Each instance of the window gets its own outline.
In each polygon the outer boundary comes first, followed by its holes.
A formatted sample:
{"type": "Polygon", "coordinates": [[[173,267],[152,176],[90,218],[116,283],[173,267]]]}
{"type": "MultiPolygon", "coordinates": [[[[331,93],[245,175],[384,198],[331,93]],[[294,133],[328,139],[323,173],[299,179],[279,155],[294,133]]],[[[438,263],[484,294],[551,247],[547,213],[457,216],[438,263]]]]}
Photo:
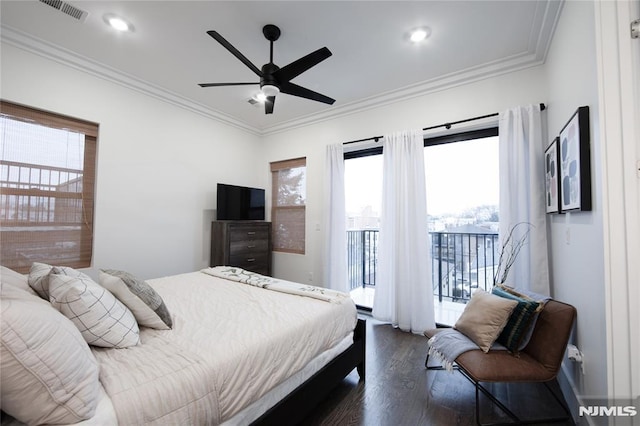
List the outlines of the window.
{"type": "Polygon", "coordinates": [[[273,251],[305,254],[305,229],[306,177],[306,158],[299,158],[271,163],[272,183],[272,213],[271,217],[273,229],[273,251]]]}
{"type": "Polygon", "coordinates": [[[21,272],[27,272],[34,261],[77,268],[90,267],[92,257],[94,193],[96,151],[99,125],[7,102],[0,100],[0,221],[1,259],[2,265],[21,272]]]}
{"type": "MultiPolygon", "coordinates": [[[[434,293],[440,299],[467,300],[475,288],[490,288],[497,259],[497,247],[499,181],[498,164],[498,127],[424,139],[425,175],[427,194],[427,212],[431,244],[434,293]]],[[[351,294],[359,305],[368,307],[366,299],[358,300],[358,294],[366,294],[375,288],[378,259],[378,232],[381,203],[383,164],[382,158],[383,148],[379,147],[345,153],[345,187],[346,197],[348,273],[351,290],[364,289],[351,294]]]]}

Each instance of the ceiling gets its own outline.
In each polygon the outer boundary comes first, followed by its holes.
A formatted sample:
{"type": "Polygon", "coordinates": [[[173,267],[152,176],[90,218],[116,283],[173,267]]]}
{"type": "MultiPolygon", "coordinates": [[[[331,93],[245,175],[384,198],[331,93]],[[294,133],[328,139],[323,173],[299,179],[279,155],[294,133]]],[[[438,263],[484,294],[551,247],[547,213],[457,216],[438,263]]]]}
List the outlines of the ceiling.
{"type": "Polygon", "coordinates": [[[467,1],[67,1],[87,13],[86,18],[78,20],[37,0],[2,0],[1,5],[2,41],[69,64],[86,71],[259,134],[264,134],[320,120],[496,74],[542,64],[561,8],[559,0],[467,1]],[[334,55],[295,78],[292,82],[336,99],[333,106],[283,94],[278,95],[273,115],[265,115],[262,105],[252,105],[247,101],[258,92],[259,86],[245,86],[202,88],[196,84],[213,82],[258,81],[255,74],[207,34],[207,30],[216,30],[259,68],[269,61],[269,43],[261,33],[265,24],[278,25],[283,33],[274,45],[274,62],[281,67],[323,46],[328,47],[334,55]],[[105,24],[103,16],[109,13],[119,14],[134,25],[134,32],[119,33],[105,24]],[[407,40],[410,29],[428,25],[432,35],[422,43],[414,44],[407,40]]]}

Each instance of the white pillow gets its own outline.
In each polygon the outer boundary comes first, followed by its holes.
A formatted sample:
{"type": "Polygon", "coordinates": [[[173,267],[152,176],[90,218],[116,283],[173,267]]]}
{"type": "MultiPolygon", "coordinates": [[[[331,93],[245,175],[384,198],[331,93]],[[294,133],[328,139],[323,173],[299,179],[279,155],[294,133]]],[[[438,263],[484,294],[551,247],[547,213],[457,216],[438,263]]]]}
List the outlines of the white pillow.
{"type": "Polygon", "coordinates": [[[25,293],[38,298],[38,300],[43,300],[38,295],[29,285],[28,277],[4,266],[0,266],[0,281],[2,296],[3,298],[10,297],[8,293],[13,293],[18,292],[18,294],[25,293]]]}
{"type": "Polygon", "coordinates": [[[138,325],[131,311],[119,301],[107,290],[88,278],[71,276],[59,274],[59,268],[54,267],[49,277],[49,288],[51,304],[74,323],[88,344],[95,346],[117,348],[123,348],[137,345],[139,341],[139,330],[138,325]]]}
{"type": "MultiPolygon", "coordinates": [[[[34,262],[31,267],[28,278],[28,285],[42,298],[49,301],[50,297],[49,290],[49,275],[54,267],[50,265],[42,263],[34,262]]],[[[69,267],[56,267],[58,275],[59,274],[67,275],[75,277],[80,277],[90,279],[90,277],[81,272],[69,267]]]]}
{"type": "Polygon", "coordinates": [[[127,272],[114,270],[100,270],[100,284],[112,293],[131,310],[140,326],[144,326],[156,329],[162,329],[166,330],[172,328],[172,320],[168,310],[163,300],[159,294],[143,280],[140,280],[127,272]]]}
{"type": "Polygon", "coordinates": [[[40,298],[23,291],[24,298],[2,299],[0,363],[2,410],[22,422],[29,424],[62,424],[74,423],[93,417],[98,403],[100,386],[98,364],[89,347],[72,322],[40,298]]]}

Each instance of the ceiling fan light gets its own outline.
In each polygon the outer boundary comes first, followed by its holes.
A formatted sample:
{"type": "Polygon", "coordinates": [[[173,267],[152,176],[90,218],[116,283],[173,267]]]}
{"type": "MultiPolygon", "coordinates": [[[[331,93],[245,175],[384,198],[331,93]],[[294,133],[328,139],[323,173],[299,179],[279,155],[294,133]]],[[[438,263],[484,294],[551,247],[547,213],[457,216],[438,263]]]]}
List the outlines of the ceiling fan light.
{"type": "Polygon", "coordinates": [[[267,99],[267,95],[261,91],[254,96],[254,98],[257,102],[264,103],[267,99]]]}
{"type": "Polygon", "coordinates": [[[278,87],[274,85],[266,84],[264,85],[263,85],[261,89],[263,94],[268,97],[272,96],[276,96],[280,91],[278,87]]]}

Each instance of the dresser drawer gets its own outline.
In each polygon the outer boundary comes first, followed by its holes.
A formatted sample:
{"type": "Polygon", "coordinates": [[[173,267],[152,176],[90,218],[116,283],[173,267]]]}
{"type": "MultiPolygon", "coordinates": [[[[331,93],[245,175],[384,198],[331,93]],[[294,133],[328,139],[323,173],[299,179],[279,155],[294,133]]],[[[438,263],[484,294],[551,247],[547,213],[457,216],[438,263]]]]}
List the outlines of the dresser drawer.
{"type": "Polygon", "coordinates": [[[256,269],[268,269],[268,254],[263,252],[264,253],[259,253],[242,255],[232,254],[229,258],[229,266],[234,266],[256,272],[256,269]]]}
{"type": "Polygon", "coordinates": [[[230,245],[230,253],[233,253],[235,255],[244,255],[261,254],[266,253],[269,249],[269,244],[268,239],[264,238],[265,239],[231,241],[229,245],[230,245]]]}
{"type": "Polygon", "coordinates": [[[268,240],[269,236],[269,227],[254,227],[248,226],[244,227],[240,226],[235,226],[230,229],[229,235],[229,239],[230,243],[241,242],[248,242],[258,240],[268,240]]]}

